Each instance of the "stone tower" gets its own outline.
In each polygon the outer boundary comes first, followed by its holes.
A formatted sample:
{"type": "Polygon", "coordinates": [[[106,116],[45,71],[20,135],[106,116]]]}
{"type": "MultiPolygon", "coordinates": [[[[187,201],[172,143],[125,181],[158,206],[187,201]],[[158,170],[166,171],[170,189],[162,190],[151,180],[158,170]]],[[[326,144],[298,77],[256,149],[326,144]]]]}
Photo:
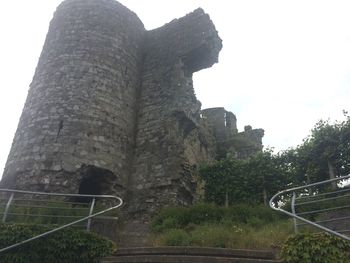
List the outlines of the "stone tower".
{"type": "Polygon", "coordinates": [[[6,187],[44,191],[74,193],[109,194],[122,195],[127,202],[129,214],[136,214],[146,210],[150,212],[165,204],[190,204],[193,200],[193,183],[190,172],[201,161],[214,158],[212,149],[213,141],[209,132],[203,132],[200,115],[200,102],[195,98],[192,81],[192,73],[211,66],[218,61],[218,54],[222,47],[221,41],[209,16],[199,9],[158,29],[146,31],[142,23],[135,14],[114,0],[66,0],[58,7],[50,26],[7,161],[1,185],[6,187]]]}

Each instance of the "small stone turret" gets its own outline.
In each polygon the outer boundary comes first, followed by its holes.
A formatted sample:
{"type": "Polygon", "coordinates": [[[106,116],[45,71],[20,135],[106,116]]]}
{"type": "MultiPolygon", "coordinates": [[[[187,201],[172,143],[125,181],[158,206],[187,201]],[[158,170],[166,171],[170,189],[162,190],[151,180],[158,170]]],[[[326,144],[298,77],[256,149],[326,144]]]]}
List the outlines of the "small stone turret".
{"type": "Polygon", "coordinates": [[[238,133],[237,126],[237,120],[235,115],[231,112],[227,111],[222,107],[212,108],[202,110],[202,116],[209,122],[215,138],[216,150],[216,158],[218,159],[223,158],[230,154],[238,158],[243,159],[247,158],[253,154],[257,152],[262,150],[262,138],[264,135],[264,129],[254,129],[250,126],[245,126],[244,131],[238,133]]]}

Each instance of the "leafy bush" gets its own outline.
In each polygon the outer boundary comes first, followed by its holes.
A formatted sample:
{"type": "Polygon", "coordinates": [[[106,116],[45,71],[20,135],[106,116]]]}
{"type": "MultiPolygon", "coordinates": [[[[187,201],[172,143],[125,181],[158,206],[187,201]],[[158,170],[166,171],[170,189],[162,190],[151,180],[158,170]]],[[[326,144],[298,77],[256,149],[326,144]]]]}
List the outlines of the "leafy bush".
{"type": "Polygon", "coordinates": [[[281,159],[279,155],[274,155],[272,149],[266,149],[263,151],[255,154],[244,160],[239,160],[229,156],[214,163],[203,167],[199,171],[200,177],[204,180],[205,184],[204,188],[205,192],[205,201],[209,202],[213,202],[219,205],[230,204],[234,204],[240,202],[255,204],[267,204],[270,197],[279,190],[284,189],[289,182],[288,175],[288,165],[281,159]]]}
{"type": "Polygon", "coordinates": [[[323,233],[324,234],[301,234],[295,235],[289,238],[283,246],[281,253],[282,258],[288,263],[301,263],[299,262],[308,263],[350,263],[349,256],[350,242],[341,239],[331,235],[323,233]]]}
{"type": "MultiPolygon", "coordinates": [[[[1,263],[73,263],[97,263],[103,257],[112,253],[115,249],[114,243],[93,233],[69,228],[57,232],[46,237],[35,240],[19,247],[10,250],[1,255],[1,263]]],[[[48,228],[30,225],[16,225],[0,224],[0,247],[3,248],[7,246],[34,236],[48,230],[48,228]]]]}

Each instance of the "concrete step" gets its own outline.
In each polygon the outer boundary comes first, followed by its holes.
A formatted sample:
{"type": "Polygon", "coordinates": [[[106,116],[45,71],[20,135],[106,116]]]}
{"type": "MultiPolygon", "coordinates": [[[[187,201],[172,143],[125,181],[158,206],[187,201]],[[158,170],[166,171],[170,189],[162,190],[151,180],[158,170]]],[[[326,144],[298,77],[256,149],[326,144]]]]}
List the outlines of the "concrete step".
{"type": "Polygon", "coordinates": [[[240,258],[228,258],[208,256],[184,256],[178,255],[174,256],[162,255],[148,255],[146,256],[132,256],[114,257],[110,257],[103,260],[102,263],[279,263],[283,262],[279,260],[258,259],[240,258]]]}
{"type": "Polygon", "coordinates": [[[277,259],[276,254],[272,251],[231,249],[215,248],[189,247],[146,247],[144,248],[125,248],[118,250],[118,252],[111,256],[103,259],[102,263],[201,263],[205,262],[210,263],[266,263],[278,263],[283,261],[277,259]]]}
{"type": "Polygon", "coordinates": [[[126,222],[122,229],[119,233],[119,239],[117,243],[119,248],[127,248],[144,246],[148,246],[148,238],[150,234],[149,225],[142,222],[137,221],[133,220],[135,221],[130,221],[126,222]]]}

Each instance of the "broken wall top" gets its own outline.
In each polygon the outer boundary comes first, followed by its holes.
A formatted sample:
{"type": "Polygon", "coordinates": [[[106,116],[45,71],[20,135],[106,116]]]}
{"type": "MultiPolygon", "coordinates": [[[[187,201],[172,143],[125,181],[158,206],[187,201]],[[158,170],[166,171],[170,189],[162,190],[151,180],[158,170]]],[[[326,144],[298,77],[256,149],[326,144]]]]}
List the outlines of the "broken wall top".
{"type": "Polygon", "coordinates": [[[209,16],[200,7],[191,13],[179,19],[176,19],[161,27],[150,31],[148,31],[147,37],[146,52],[151,55],[159,57],[162,56],[165,62],[170,62],[175,60],[181,58],[189,72],[192,73],[212,66],[213,64],[218,62],[218,57],[219,53],[222,48],[222,41],[218,35],[214,25],[209,16]]]}

